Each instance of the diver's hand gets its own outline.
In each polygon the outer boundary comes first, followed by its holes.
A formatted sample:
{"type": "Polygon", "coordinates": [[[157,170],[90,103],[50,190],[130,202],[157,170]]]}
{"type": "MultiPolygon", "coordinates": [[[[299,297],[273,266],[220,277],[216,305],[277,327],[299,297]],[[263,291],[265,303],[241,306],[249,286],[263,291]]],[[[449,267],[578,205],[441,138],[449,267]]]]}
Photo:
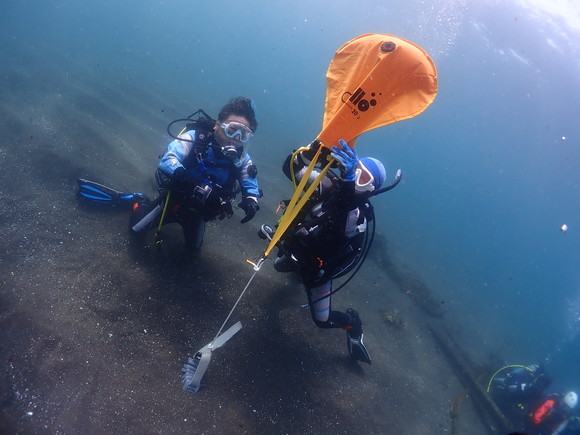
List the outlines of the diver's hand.
{"type": "Polygon", "coordinates": [[[251,196],[249,196],[242,199],[242,201],[238,205],[239,209],[240,208],[244,211],[246,215],[241,221],[241,223],[246,223],[250,221],[255,215],[259,208],[258,202],[256,198],[251,196]]]}
{"type": "Polygon", "coordinates": [[[195,184],[192,174],[187,171],[184,167],[178,167],[173,173],[170,179],[170,189],[177,191],[182,191],[184,192],[193,187],[195,184]]]}
{"type": "Polygon", "coordinates": [[[300,153],[300,155],[305,164],[308,165],[312,160],[320,147],[320,142],[316,140],[315,140],[308,145],[305,150],[300,153]]]}
{"type": "Polygon", "coordinates": [[[218,216],[219,220],[224,220],[227,216],[228,220],[232,215],[233,217],[233,211],[231,201],[228,201],[222,200],[220,213],[218,216]]]}
{"type": "Polygon", "coordinates": [[[222,220],[226,218],[230,218],[233,214],[232,205],[230,200],[223,199],[217,192],[216,189],[211,189],[209,193],[204,199],[200,197],[196,198],[192,196],[194,208],[199,209],[203,215],[206,222],[210,221],[216,218],[222,220]]]}
{"type": "Polygon", "coordinates": [[[334,145],[332,148],[331,156],[335,159],[342,165],[344,170],[343,177],[345,181],[354,181],[356,177],[356,166],[359,160],[356,150],[349,147],[347,143],[341,139],[339,141],[340,148],[334,145]]]}

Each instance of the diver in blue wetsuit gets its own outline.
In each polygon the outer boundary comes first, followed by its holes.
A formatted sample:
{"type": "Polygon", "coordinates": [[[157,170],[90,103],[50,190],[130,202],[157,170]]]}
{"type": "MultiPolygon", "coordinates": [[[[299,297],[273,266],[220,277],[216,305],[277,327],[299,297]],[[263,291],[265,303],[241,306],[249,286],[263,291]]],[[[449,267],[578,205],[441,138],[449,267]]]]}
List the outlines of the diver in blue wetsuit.
{"type": "Polygon", "coordinates": [[[217,121],[205,122],[190,126],[170,143],[162,156],[156,175],[160,195],[157,201],[151,202],[144,200],[134,206],[130,227],[135,234],[168,223],[177,222],[182,226],[188,250],[198,250],[202,245],[206,222],[217,218],[222,219],[233,216],[232,203],[238,190],[241,191],[242,199],[238,205],[246,214],[240,223],[247,223],[259,209],[258,199],[261,195],[256,177],[257,170],[248,153],[248,146],[257,128],[257,124],[254,103],[250,98],[236,97],[226,104],[219,112],[217,121]]]}
{"type": "MultiPolygon", "coordinates": [[[[363,340],[362,324],[358,312],[350,308],[343,312],[332,310],[331,297],[333,279],[343,276],[353,270],[364,257],[364,247],[368,221],[372,219],[372,208],[368,200],[372,192],[381,188],[386,176],[385,168],[381,162],[372,158],[359,159],[355,150],[341,140],[338,147],[333,147],[331,154],[341,166],[341,176],[326,176],[299,215],[278,244],[279,252],[274,264],[278,272],[297,272],[305,286],[313,321],[319,328],[342,328],[346,330],[348,351],[354,359],[371,364],[371,359],[363,340]]],[[[283,166],[284,173],[291,179],[290,168],[291,164],[297,181],[301,179],[314,153],[312,144],[308,149],[287,158],[283,166]]],[[[273,232],[268,226],[262,226],[262,235],[273,232]]],[[[314,170],[310,177],[312,182],[318,174],[314,170]]]]}

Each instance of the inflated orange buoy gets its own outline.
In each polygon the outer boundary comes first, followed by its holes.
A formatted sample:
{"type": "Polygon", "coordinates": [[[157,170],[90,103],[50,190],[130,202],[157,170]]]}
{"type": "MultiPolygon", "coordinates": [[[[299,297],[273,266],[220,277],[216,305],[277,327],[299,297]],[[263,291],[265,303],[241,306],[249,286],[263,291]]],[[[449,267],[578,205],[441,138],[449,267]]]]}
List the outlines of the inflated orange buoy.
{"type": "Polygon", "coordinates": [[[357,137],[366,131],[416,116],[421,113],[434,101],[438,88],[436,67],[433,61],[421,47],[409,41],[386,34],[365,34],[345,43],[336,53],[327,71],[327,88],[323,128],[317,139],[326,147],[334,146],[340,139],[345,139],[352,148],[357,137]]]}
{"type": "MultiPolygon", "coordinates": [[[[409,41],[386,34],[365,34],[345,43],[334,55],[327,72],[327,88],[323,128],[317,139],[324,147],[329,148],[337,144],[339,139],[344,139],[353,148],[357,137],[366,131],[416,116],[424,111],[433,101],[437,93],[437,72],[433,62],[423,49],[409,41]]],[[[306,184],[321,154],[322,146],[315,155],[295,190],[293,195],[263,256],[265,259],[284,234],[314,191],[334,161],[327,156],[323,168],[306,189],[306,184]]]]}

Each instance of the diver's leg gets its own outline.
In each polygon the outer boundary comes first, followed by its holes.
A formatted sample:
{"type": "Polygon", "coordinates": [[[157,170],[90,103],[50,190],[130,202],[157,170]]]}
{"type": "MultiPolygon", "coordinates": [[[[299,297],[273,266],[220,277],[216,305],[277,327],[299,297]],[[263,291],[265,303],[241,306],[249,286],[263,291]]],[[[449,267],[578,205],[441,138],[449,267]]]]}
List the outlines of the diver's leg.
{"type": "Polygon", "coordinates": [[[308,289],[307,292],[310,305],[311,314],[314,322],[319,328],[344,328],[350,326],[350,317],[345,313],[331,310],[331,296],[327,296],[332,292],[332,281],[327,281],[321,285],[308,289]]]}
{"type": "Polygon", "coordinates": [[[196,251],[201,248],[203,241],[206,223],[205,222],[202,215],[194,211],[188,214],[188,215],[186,220],[182,222],[182,226],[185,239],[186,249],[189,251],[196,251]]]}
{"type": "Polygon", "coordinates": [[[346,330],[347,334],[347,346],[349,353],[354,359],[371,364],[370,356],[363,340],[362,322],[358,313],[349,307],[346,313],[331,310],[331,296],[327,296],[332,292],[332,281],[329,281],[319,286],[309,289],[307,292],[310,304],[311,313],[314,323],[321,328],[342,328],[346,330]]]}

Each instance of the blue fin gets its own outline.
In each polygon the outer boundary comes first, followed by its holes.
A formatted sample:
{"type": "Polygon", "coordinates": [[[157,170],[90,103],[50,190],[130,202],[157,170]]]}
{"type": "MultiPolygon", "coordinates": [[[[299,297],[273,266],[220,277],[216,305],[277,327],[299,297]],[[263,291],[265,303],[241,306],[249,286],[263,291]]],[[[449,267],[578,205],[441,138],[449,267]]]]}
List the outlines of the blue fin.
{"type": "Polygon", "coordinates": [[[143,193],[125,193],[95,182],[84,179],[78,179],[79,190],[78,193],[79,197],[95,202],[100,203],[114,205],[112,206],[127,204],[131,204],[144,197],[143,193]]]}

